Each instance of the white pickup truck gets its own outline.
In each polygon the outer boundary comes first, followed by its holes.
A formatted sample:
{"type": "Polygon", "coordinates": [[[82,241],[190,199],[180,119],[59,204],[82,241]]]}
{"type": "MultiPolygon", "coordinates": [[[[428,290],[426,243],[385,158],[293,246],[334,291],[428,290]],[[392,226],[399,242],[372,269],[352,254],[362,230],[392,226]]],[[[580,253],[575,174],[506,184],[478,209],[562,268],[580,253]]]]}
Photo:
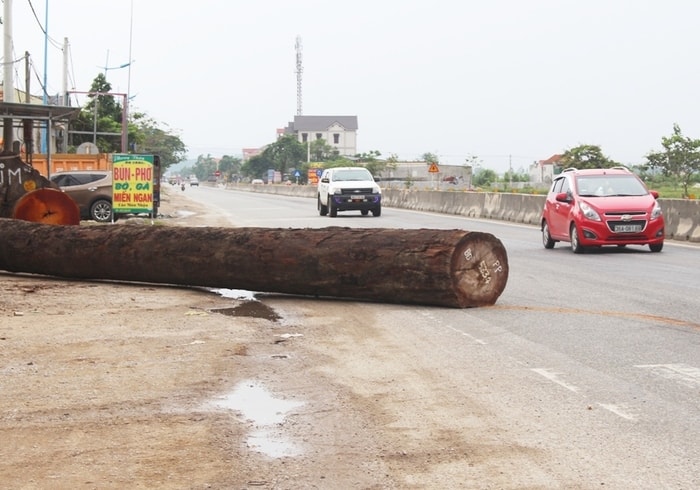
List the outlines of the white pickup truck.
{"type": "Polygon", "coordinates": [[[320,216],[336,217],[339,211],[359,210],[364,217],[371,211],[374,217],[381,216],[381,189],[369,171],[363,167],[337,167],[324,170],[318,183],[317,206],[320,216]]]}

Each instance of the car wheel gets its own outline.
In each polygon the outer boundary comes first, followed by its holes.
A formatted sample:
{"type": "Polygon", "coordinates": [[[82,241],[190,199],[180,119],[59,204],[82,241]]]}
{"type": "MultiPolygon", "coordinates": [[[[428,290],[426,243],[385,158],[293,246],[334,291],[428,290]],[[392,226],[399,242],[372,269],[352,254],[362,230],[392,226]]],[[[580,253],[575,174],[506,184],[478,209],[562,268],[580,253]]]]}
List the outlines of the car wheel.
{"type": "Polygon", "coordinates": [[[377,217],[381,216],[381,206],[375,207],[377,208],[372,209],[372,213],[374,217],[377,217]]]}
{"type": "Polygon", "coordinates": [[[112,220],[112,206],[110,202],[106,200],[102,199],[97,201],[93,203],[90,209],[90,216],[94,221],[99,222],[107,222],[112,220]]]}
{"type": "Polygon", "coordinates": [[[651,251],[657,253],[662,251],[663,247],[663,242],[656,244],[650,244],[649,247],[651,251]]]}
{"type": "Polygon", "coordinates": [[[555,241],[551,237],[547,221],[543,221],[542,228],[542,237],[544,248],[548,249],[552,249],[555,245],[555,241]]]}
{"type": "Polygon", "coordinates": [[[330,217],[337,217],[337,215],[338,209],[333,203],[331,196],[329,194],[328,199],[328,212],[330,217]]]}
{"type": "Polygon", "coordinates": [[[328,213],[328,207],[322,204],[321,200],[320,199],[320,195],[318,195],[317,198],[317,208],[319,212],[320,216],[326,216],[328,213]]]}
{"type": "Polygon", "coordinates": [[[575,254],[581,254],[585,252],[585,248],[581,245],[577,228],[575,224],[572,224],[570,230],[570,238],[572,250],[575,254]]]}
{"type": "Polygon", "coordinates": [[[363,216],[367,216],[369,213],[369,211],[367,210],[361,210],[361,215],[363,216]]]}

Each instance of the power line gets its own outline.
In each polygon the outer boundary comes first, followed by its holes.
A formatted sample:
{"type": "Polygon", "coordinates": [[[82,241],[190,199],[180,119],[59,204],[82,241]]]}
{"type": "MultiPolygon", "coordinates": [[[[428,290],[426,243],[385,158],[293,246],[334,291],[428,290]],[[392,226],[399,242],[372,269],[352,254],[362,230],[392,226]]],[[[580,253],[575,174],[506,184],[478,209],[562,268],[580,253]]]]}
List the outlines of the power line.
{"type": "Polygon", "coordinates": [[[55,48],[62,50],[62,48],[60,44],[49,36],[45,28],[39,19],[37,15],[34,7],[31,0],[27,0],[29,5],[37,24],[42,32],[55,48]]]}

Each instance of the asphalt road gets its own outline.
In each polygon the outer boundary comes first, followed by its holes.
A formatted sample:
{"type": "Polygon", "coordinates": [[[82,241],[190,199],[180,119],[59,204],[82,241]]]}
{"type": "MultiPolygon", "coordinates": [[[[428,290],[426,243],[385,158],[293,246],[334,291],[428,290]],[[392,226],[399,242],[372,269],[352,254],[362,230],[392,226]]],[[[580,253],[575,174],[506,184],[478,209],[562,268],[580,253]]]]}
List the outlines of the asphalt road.
{"type": "MultiPolygon", "coordinates": [[[[364,307],[368,320],[379,315],[383,326],[396,332],[395,342],[422,342],[421,355],[434,360],[434,372],[447,384],[472,385],[474,395],[524,446],[557,449],[560,456],[553,463],[580,475],[585,488],[599,480],[609,488],[700,488],[700,262],[700,246],[667,242],[662,253],[650,253],[647,247],[608,248],[574,256],[568,244],[559,244],[552,250],[544,250],[537,227],[388,208],[383,209],[381,218],[363,217],[357,212],[339,213],[338,218],[319,217],[314,201],[204,187],[186,189],[189,198],[209,205],[230,217],[233,226],[290,227],[295,228],[337,226],[355,227],[464,229],[492,233],[504,243],[508,252],[510,271],[508,285],[494,307],[461,310],[425,307],[396,307],[368,304],[364,307]]],[[[271,299],[277,309],[294,314],[296,301],[271,299]]],[[[316,315],[337,315],[335,309],[319,306],[316,315]]]]}

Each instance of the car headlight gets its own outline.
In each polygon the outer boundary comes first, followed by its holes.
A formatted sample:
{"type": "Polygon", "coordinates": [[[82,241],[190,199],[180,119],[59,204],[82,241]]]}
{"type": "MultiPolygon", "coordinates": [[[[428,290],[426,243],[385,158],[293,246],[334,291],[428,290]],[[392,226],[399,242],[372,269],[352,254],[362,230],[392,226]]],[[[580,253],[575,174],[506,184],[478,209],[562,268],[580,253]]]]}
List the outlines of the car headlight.
{"type": "Polygon", "coordinates": [[[381,194],[381,190],[379,186],[374,186],[376,187],[373,187],[372,193],[377,194],[381,194]]]}
{"type": "Polygon", "coordinates": [[[589,205],[586,202],[581,201],[580,200],[578,204],[581,211],[586,218],[593,221],[601,221],[599,214],[589,205]]]}
{"type": "Polygon", "coordinates": [[[662,210],[660,204],[656,201],[652,210],[650,219],[653,220],[659,218],[662,214],[662,210]]]}
{"type": "Polygon", "coordinates": [[[335,194],[339,195],[342,194],[342,189],[340,188],[334,188],[332,193],[335,194]]]}

